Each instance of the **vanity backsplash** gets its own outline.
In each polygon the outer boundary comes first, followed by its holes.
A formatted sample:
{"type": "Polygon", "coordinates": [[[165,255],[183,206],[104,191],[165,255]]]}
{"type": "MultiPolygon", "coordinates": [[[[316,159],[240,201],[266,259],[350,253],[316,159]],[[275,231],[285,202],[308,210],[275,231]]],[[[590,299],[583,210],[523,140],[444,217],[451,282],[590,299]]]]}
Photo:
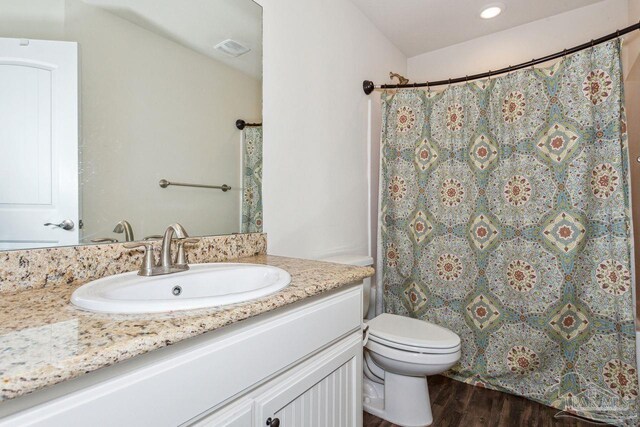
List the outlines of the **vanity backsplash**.
{"type": "MultiPolygon", "coordinates": [[[[56,286],[75,285],[106,276],[137,270],[142,262],[143,251],[125,248],[123,243],[61,247],[0,252],[0,293],[12,292],[56,286]]],[[[233,259],[266,254],[267,245],[266,234],[256,233],[203,237],[200,242],[190,245],[187,250],[187,259],[189,263],[221,262],[233,259]]],[[[154,250],[159,253],[161,242],[154,242],[154,250]]]]}

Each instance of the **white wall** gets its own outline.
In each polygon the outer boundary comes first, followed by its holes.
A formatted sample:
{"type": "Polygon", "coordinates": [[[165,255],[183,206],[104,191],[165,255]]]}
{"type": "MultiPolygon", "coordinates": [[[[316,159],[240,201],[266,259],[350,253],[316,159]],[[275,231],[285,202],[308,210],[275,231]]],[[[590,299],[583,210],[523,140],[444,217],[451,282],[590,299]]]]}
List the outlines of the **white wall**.
{"type": "Polygon", "coordinates": [[[366,254],[368,249],[367,124],[368,97],[364,95],[361,86],[363,80],[386,81],[390,70],[402,73],[406,72],[406,59],[350,1],[341,0],[259,0],[264,8],[264,165],[263,186],[265,230],[268,234],[269,254],[316,258],[347,252],[366,254]]]}
{"type": "Polygon", "coordinates": [[[432,81],[469,75],[486,71],[490,69],[497,69],[547,55],[601,36],[628,25],[628,6],[626,0],[606,0],[595,4],[503,31],[495,33],[442,49],[416,56],[408,59],[408,77],[413,81],[432,81]]]}
{"type": "MultiPolygon", "coordinates": [[[[636,31],[624,37],[626,38],[623,46],[626,56],[624,64],[626,80],[640,80],[640,65],[637,60],[640,56],[640,32],[636,31]]],[[[640,0],[628,0],[628,25],[637,24],[640,20],[640,0]]]]}
{"type": "Polygon", "coordinates": [[[64,39],[65,0],[0,0],[0,32],[2,37],[8,37],[42,39],[64,39]]]}

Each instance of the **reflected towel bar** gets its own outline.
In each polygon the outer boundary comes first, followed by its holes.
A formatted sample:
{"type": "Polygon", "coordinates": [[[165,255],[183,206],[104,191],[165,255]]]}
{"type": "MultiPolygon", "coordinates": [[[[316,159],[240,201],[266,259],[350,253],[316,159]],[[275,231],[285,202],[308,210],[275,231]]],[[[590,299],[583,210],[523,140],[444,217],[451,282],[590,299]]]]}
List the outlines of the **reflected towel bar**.
{"type": "Polygon", "coordinates": [[[262,123],[247,123],[243,120],[242,119],[238,119],[235,124],[236,126],[239,130],[243,130],[246,127],[258,127],[262,126],[262,123]]]}
{"type": "Polygon", "coordinates": [[[174,186],[193,187],[202,188],[219,189],[225,192],[229,191],[232,187],[225,184],[221,186],[194,184],[171,182],[165,179],[161,179],[159,182],[159,186],[162,188],[166,188],[169,186],[174,186]]]}

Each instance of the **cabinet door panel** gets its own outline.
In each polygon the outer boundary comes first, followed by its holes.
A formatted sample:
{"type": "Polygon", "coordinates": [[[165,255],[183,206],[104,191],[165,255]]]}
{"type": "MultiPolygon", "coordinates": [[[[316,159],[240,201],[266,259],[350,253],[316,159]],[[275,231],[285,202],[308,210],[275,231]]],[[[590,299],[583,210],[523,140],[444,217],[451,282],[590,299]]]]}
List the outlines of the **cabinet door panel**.
{"type": "Polygon", "coordinates": [[[317,358],[294,369],[293,373],[279,383],[272,386],[270,391],[256,398],[254,425],[264,425],[268,418],[279,419],[281,427],[353,427],[361,424],[361,358],[362,348],[359,334],[355,334],[339,344],[323,353],[317,358]]]}

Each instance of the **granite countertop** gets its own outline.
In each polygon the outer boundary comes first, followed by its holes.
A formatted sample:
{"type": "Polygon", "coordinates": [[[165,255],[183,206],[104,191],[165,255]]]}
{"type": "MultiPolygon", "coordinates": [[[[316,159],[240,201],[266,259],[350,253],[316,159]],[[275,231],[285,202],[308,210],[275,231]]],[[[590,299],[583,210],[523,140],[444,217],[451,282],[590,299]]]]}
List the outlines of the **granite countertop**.
{"type": "Polygon", "coordinates": [[[93,313],[80,310],[70,304],[71,293],[79,286],[59,286],[3,293],[0,299],[0,370],[1,384],[0,401],[8,400],[154,350],[231,324],[342,286],[373,275],[374,269],[367,267],[358,267],[315,261],[260,255],[231,261],[270,265],[282,268],[292,275],[292,283],[277,293],[249,302],[217,308],[144,315],[114,315],[93,313]]]}

